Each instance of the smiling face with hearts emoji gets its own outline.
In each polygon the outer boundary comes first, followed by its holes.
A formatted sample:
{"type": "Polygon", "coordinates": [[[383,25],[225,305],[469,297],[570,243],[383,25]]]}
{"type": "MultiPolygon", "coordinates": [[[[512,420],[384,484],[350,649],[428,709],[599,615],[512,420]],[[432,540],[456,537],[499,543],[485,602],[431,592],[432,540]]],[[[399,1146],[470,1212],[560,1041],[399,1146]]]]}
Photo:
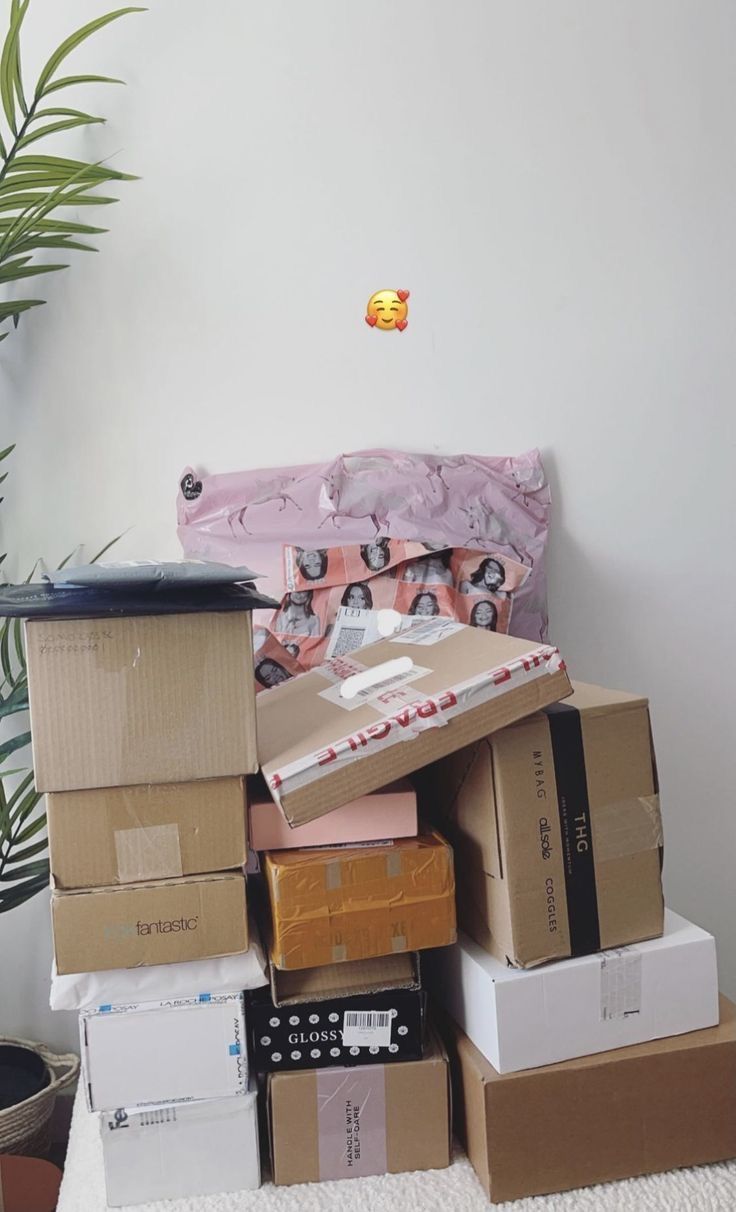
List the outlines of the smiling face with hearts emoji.
{"type": "Polygon", "coordinates": [[[384,330],[397,329],[402,332],[407,326],[407,317],[408,311],[407,302],[410,292],[406,290],[382,290],[373,294],[369,300],[367,307],[366,322],[369,326],[384,330]]]}

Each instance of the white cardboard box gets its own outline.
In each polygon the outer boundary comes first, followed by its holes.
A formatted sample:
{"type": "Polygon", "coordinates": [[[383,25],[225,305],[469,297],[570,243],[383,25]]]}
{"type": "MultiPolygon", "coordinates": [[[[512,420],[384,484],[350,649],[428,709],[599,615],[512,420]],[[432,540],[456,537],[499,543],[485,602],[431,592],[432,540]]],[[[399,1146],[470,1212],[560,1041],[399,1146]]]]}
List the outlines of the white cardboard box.
{"type": "Polygon", "coordinates": [[[80,1037],[87,1102],[90,1110],[103,1111],[182,1101],[222,1098],[247,1091],[247,1055],[243,995],[231,993],[122,1005],[110,1005],[80,1012],[80,1037]]]}
{"type": "Polygon", "coordinates": [[[178,1103],[136,1111],[119,1110],[100,1117],[108,1205],[113,1206],[258,1188],[260,1184],[257,1096],[254,1088],[242,1097],[190,1103],[178,1103]]]}
{"type": "Polygon", "coordinates": [[[427,982],[435,997],[499,1073],[514,1072],[709,1027],[718,1024],[718,984],[715,943],[711,935],[668,910],[663,937],[623,948],[560,961],[529,970],[509,969],[462,933],[455,945],[434,951],[427,958],[427,982]]]}

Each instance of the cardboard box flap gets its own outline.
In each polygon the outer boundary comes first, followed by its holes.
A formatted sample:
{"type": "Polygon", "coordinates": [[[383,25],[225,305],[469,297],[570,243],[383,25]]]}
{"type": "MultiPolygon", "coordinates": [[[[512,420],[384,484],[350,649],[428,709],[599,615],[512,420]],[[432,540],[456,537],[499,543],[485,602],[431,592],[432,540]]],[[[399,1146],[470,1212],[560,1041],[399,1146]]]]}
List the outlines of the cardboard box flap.
{"type": "Polygon", "coordinates": [[[558,650],[435,618],[387,640],[363,647],[355,658],[335,658],[316,669],[258,696],[259,758],[270,790],[292,824],[301,824],[413,770],[569,693],[569,683],[558,650]],[[341,696],[341,684],[356,672],[366,672],[398,658],[411,661],[409,668],[346,699],[341,696]]]}
{"type": "Polygon", "coordinates": [[[485,873],[497,879],[503,879],[503,861],[496,808],[492,745],[486,737],[453,754],[420,775],[423,796],[431,811],[433,803],[439,804],[441,824],[456,852],[460,855],[465,847],[471,849],[474,861],[479,861],[485,873]]]}
{"type": "MultiPolygon", "coordinates": [[[[581,715],[592,719],[599,716],[610,716],[631,711],[648,709],[649,701],[646,696],[611,689],[592,684],[571,680],[572,693],[564,698],[565,705],[576,709],[581,715]]],[[[526,722],[527,716],[515,722],[510,727],[523,726],[526,722]]],[[[541,711],[547,711],[545,706],[541,711]]]]}
{"type": "Polygon", "coordinates": [[[303,1002],[319,1001],[397,989],[418,990],[421,986],[419,953],[400,953],[363,960],[348,961],[316,968],[296,970],[280,970],[270,963],[270,972],[272,999],[276,1006],[286,1006],[303,1002]]]}
{"type": "Polygon", "coordinates": [[[591,714],[613,714],[617,712],[649,707],[647,697],[573,680],[572,684],[573,692],[566,700],[566,704],[575,708],[582,713],[591,714]]]}
{"type": "Polygon", "coordinates": [[[109,885],[91,888],[64,890],[61,894],[64,899],[69,898],[97,897],[101,894],[116,894],[122,897],[148,889],[165,888],[171,888],[182,885],[189,886],[203,883],[210,884],[224,881],[241,880],[242,876],[231,871],[183,876],[175,878],[151,880],[125,885],[109,885]]]}

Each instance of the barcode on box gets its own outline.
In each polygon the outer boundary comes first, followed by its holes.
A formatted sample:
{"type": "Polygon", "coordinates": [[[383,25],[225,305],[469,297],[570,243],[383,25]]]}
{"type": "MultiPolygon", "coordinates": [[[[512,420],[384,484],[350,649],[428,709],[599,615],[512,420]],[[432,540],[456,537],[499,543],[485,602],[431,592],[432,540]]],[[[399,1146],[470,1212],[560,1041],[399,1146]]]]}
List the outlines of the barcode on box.
{"type": "Polygon", "coordinates": [[[372,1012],[361,1012],[347,1011],[345,1014],[345,1027],[357,1027],[363,1029],[369,1029],[382,1028],[390,1025],[390,1014],[388,1011],[372,1012]]]}
{"type": "Polygon", "coordinates": [[[345,1010],[343,1018],[343,1027],[342,1031],[344,1047],[388,1047],[391,1042],[391,1028],[394,1015],[391,1011],[357,1011],[345,1010]]]}
{"type": "Polygon", "coordinates": [[[346,654],[355,650],[363,646],[365,634],[365,629],[357,628],[343,627],[340,632],[339,638],[331,655],[338,656],[346,654]]]}

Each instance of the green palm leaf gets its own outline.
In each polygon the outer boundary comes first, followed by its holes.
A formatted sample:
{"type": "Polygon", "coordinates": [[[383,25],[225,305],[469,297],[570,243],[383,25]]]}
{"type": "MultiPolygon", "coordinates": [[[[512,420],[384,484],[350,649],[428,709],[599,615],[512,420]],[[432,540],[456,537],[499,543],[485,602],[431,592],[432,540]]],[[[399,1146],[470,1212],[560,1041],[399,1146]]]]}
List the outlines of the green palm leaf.
{"type": "MultiPolygon", "coordinates": [[[[69,237],[101,233],[106,229],[66,221],[62,214],[70,207],[110,205],[118,199],[94,190],[105,182],[136,179],[102,162],[93,163],[34,152],[37,144],[82,127],[104,124],[105,119],[65,105],[43,104],[44,100],[66,88],[88,83],[123,83],[116,78],[91,74],[57,76],[58,69],[71,53],[95,33],[129,13],[146,11],[141,7],[129,6],[101,15],[66,38],[49,57],[37,80],[30,104],[26,101],[21,72],[20,34],[31,0],[11,0],[9,26],[0,54],[0,103],[12,137],[9,146],[0,135],[0,285],[57,271],[67,265],[45,263],[45,254],[50,247],[73,251],[96,251],[95,246],[69,237]]],[[[16,326],[21,315],[44,301],[26,299],[0,305],[0,323],[11,319],[16,326]]],[[[0,331],[0,342],[7,336],[7,331],[0,331]]]]}
{"type": "MultiPolygon", "coordinates": [[[[19,261],[11,261],[0,267],[0,283],[9,280],[18,280],[68,268],[67,264],[53,264],[27,265],[21,268],[17,268],[19,261]]],[[[29,257],[22,257],[20,261],[27,261],[29,257]]]]}
{"type": "Polygon", "coordinates": [[[0,890],[0,913],[9,911],[23,903],[47,888],[49,884],[49,870],[48,863],[44,863],[44,873],[33,878],[0,890]]]}
{"type": "Polygon", "coordinates": [[[102,118],[82,115],[79,117],[66,119],[62,121],[50,123],[31,133],[19,138],[17,143],[17,147],[26,147],[37,140],[62,131],[86,125],[103,124],[106,120],[102,118]]]}
{"type": "Polygon", "coordinates": [[[52,93],[68,87],[86,83],[101,83],[124,84],[123,80],[100,75],[91,75],[78,75],[59,78],[52,83],[48,84],[44,90],[44,96],[48,96],[52,93]]]}
{"type": "Polygon", "coordinates": [[[44,170],[57,176],[66,177],[85,169],[86,176],[103,180],[123,180],[130,181],[139,179],[134,175],[125,173],[101,163],[89,163],[72,159],[39,155],[14,157],[12,164],[8,164],[7,172],[39,170],[44,170]]]}
{"type": "Polygon", "coordinates": [[[0,97],[7,121],[14,135],[18,133],[15,105],[17,86],[20,77],[18,45],[21,27],[31,0],[14,0],[11,5],[10,26],[0,57],[0,97]]]}
{"type": "Polygon", "coordinates": [[[40,74],[36,89],[36,98],[42,96],[46,86],[64,59],[85,40],[93,34],[108,24],[129,13],[146,11],[139,7],[126,7],[107,14],[90,22],[68,37],[51,56],[40,74]]]}
{"type": "MultiPolygon", "coordinates": [[[[92,74],[57,76],[58,68],[77,47],[99,30],[128,13],[146,11],[139,7],[126,7],[103,15],[77,30],[54,51],[42,69],[28,104],[22,80],[20,34],[31,0],[10,0],[9,26],[0,52],[0,123],[3,114],[11,135],[8,140],[0,129],[0,287],[67,268],[65,263],[46,260],[49,250],[97,251],[84,238],[104,233],[107,229],[64,217],[71,207],[110,205],[118,199],[96,191],[107,183],[137,179],[103,161],[90,162],[36,152],[36,145],[81,127],[104,123],[104,119],[64,105],[42,104],[42,100],[76,85],[123,82],[114,78],[92,74]]],[[[31,898],[49,885],[49,865],[43,856],[47,847],[46,820],[32,770],[17,769],[7,758],[28,748],[31,734],[26,730],[0,741],[0,914],[31,898]],[[3,779],[21,777],[10,795],[3,779]]],[[[0,620],[0,720],[28,710],[27,673],[20,620],[0,620]]],[[[41,299],[0,300],[0,325],[10,319],[16,327],[21,314],[43,304],[41,299]]],[[[0,464],[12,453],[12,445],[0,451],[0,464]]],[[[99,559],[109,549],[109,543],[93,559],[99,559]]],[[[9,332],[0,331],[0,342],[9,332]]]]}

